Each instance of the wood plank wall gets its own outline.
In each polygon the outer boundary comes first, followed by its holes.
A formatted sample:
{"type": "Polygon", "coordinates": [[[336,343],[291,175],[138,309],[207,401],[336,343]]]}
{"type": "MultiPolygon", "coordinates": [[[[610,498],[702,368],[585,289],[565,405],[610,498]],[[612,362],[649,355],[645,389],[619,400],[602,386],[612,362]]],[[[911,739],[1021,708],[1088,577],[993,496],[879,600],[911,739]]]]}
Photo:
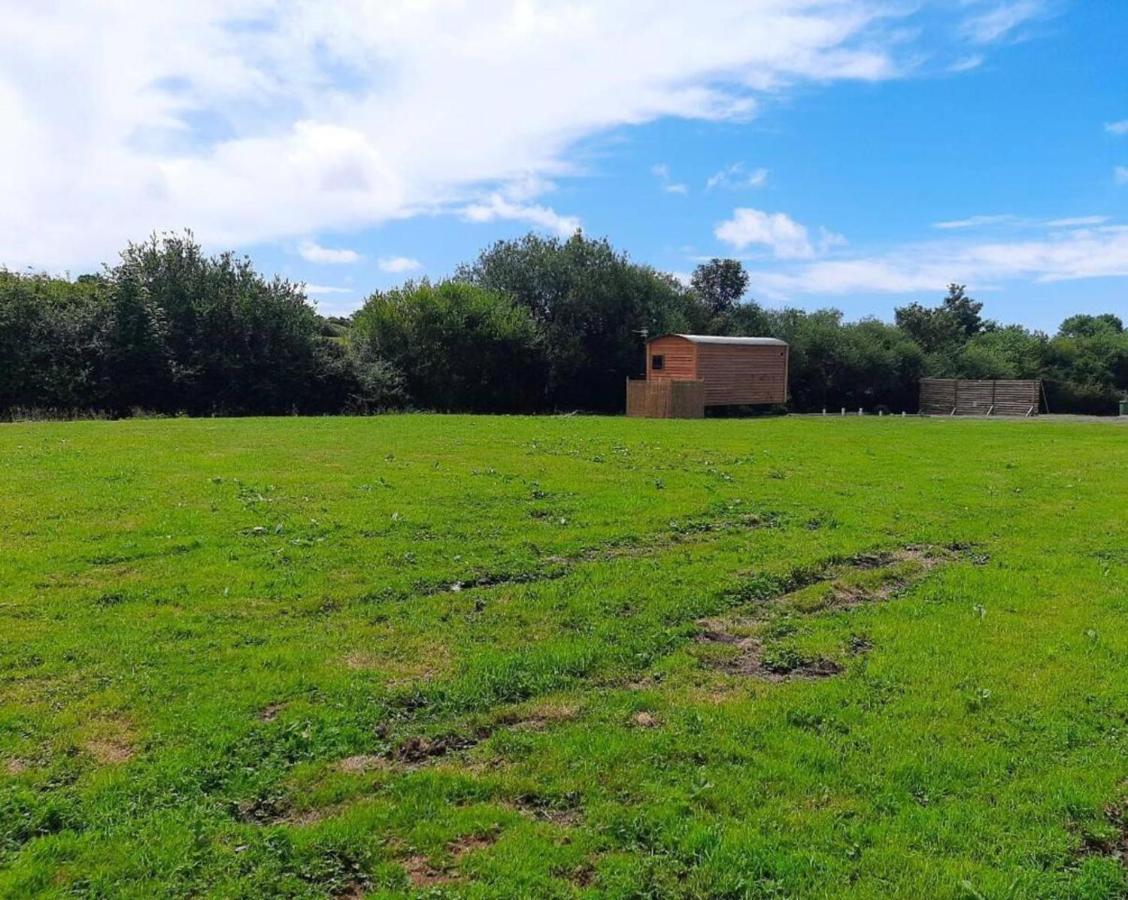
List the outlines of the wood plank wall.
{"type": "Polygon", "coordinates": [[[628,379],[626,383],[626,415],[632,417],[663,418],[702,418],[704,414],[705,385],[700,381],[664,379],[649,381],[628,379]]]}
{"type": "Polygon", "coordinates": [[[1037,415],[1040,408],[1041,382],[1037,380],[986,380],[922,379],[920,385],[920,413],[928,415],[963,415],[983,415],[1016,416],[1037,415]]]}
{"type": "Polygon", "coordinates": [[[674,335],[653,340],[648,344],[647,375],[648,380],[673,379],[685,379],[692,380],[698,378],[697,367],[697,345],[683,338],[674,335]],[[653,370],[653,358],[656,354],[664,357],[664,367],[660,370],[653,370]]]}
{"type": "Polygon", "coordinates": [[[701,344],[697,347],[698,353],[697,376],[705,382],[705,405],[784,404],[787,399],[787,347],[775,345],[745,345],[701,344]]]}

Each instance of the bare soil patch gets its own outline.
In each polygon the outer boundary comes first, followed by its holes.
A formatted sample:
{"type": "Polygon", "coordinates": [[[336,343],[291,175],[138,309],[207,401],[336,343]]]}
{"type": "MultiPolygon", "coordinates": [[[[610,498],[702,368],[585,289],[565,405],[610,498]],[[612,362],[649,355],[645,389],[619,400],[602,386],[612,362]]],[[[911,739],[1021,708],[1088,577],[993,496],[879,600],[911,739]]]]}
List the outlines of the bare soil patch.
{"type": "Polygon", "coordinates": [[[123,717],[101,721],[91,737],[82,744],[83,751],[101,765],[113,765],[127,763],[135,754],[133,730],[129,721],[123,717]]]}
{"type": "Polygon", "coordinates": [[[712,661],[705,664],[730,675],[747,677],[776,682],[797,679],[815,679],[829,677],[842,673],[843,669],[841,665],[827,658],[806,658],[787,650],[767,649],[759,638],[739,638],[714,628],[698,635],[697,640],[703,643],[720,643],[734,645],[740,651],[735,655],[712,661]]]}
{"type": "Polygon", "coordinates": [[[1081,856],[1104,856],[1115,860],[1128,869],[1128,798],[1126,800],[1106,806],[1104,811],[1106,821],[1112,827],[1109,834],[1100,836],[1088,835],[1084,838],[1080,852],[1081,856]]]}
{"type": "MultiPolygon", "coordinates": [[[[923,578],[939,565],[970,554],[974,548],[962,546],[940,547],[928,545],[911,545],[893,550],[862,553],[843,561],[795,574],[787,580],[790,590],[783,590],[772,596],[757,596],[752,614],[699,620],[695,640],[702,644],[728,645],[736,648],[736,654],[715,656],[702,664],[729,674],[771,681],[832,677],[843,672],[842,664],[825,657],[806,657],[785,645],[766,641],[762,634],[763,628],[784,610],[790,614],[807,615],[889,601],[923,578]]],[[[854,635],[845,651],[854,656],[872,651],[872,644],[868,639],[854,635]]]]}
{"type": "Polygon", "coordinates": [[[455,752],[463,751],[474,746],[489,733],[475,736],[452,734],[434,737],[418,736],[409,737],[400,743],[389,752],[389,758],[397,762],[407,764],[419,764],[455,752]]]}
{"type": "Polygon", "coordinates": [[[457,878],[457,864],[460,859],[472,852],[492,846],[497,840],[497,834],[488,835],[470,835],[459,838],[446,846],[451,859],[449,864],[435,865],[425,855],[417,854],[405,858],[402,863],[412,886],[416,888],[424,888],[453,883],[457,878]]]}
{"type": "Polygon", "coordinates": [[[498,725],[518,730],[531,731],[541,731],[553,725],[573,720],[578,716],[578,710],[575,705],[564,703],[544,703],[531,707],[524,707],[514,710],[508,710],[496,719],[498,725]]]}
{"type": "Polygon", "coordinates": [[[277,703],[268,705],[261,710],[258,715],[259,720],[265,722],[270,722],[275,720],[280,712],[285,708],[285,703],[277,703]]]}
{"type": "Polygon", "coordinates": [[[373,770],[386,769],[389,761],[384,757],[372,755],[355,755],[340,760],[336,765],[337,770],[347,774],[363,774],[373,770]]]}

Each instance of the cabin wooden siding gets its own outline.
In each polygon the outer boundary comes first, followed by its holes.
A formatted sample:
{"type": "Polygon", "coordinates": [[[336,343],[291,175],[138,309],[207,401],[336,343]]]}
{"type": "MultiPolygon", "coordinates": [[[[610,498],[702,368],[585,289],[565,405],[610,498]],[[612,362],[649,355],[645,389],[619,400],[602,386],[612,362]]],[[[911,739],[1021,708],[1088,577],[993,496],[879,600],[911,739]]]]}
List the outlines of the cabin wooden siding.
{"type": "MultiPolygon", "coordinates": [[[[788,346],[777,342],[767,344],[751,343],[726,343],[721,339],[692,339],[696,336],[664,335],[647,342],[646,380],[652,384],[664,383],[699,382],[703,385],[704,406],[782,404],[787,402],[788,346]],[[654,358],[661,356],[664,363],[660,369],[654,368],[654,358]]],[[[651,408],[643,402],[644,393],[641,388],[635,388],[635,409],[651,408]]]]}
{"type": "Polygon", "coordinates": [[[783,404],[787,398],[788,347],[777,345],[752,345],[698,344],[697,348],[697,377],[705,382],[705,406],[730,405],[783,404]]]}
{"type": "Polygon", "coordinates": [[[681,380],[696,380],[698,376],[697,371],[698,345],[678,336],[665,336],[650,341],[648,347],[646,376],[648,381],[668,379],[681,380]],[[663,368],[657,371],[653,367],[653,356],[662,356],[664,360],[663,368]]]}

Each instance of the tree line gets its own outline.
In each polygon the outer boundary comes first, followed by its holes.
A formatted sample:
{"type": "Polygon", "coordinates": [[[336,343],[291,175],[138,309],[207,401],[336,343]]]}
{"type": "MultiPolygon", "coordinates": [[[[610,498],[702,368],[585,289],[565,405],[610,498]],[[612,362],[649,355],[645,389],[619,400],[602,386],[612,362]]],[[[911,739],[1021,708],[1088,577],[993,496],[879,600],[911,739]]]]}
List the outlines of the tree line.
{"type": "Polygon", "coordinates": [[[0,270],[0,416],[156,413],[206,415],[359,413],[402,408],[485,412],[620,411],[626,378],[643,371],[643,336],[674,332],[774,336],[791,344],[790,408],[803,412],[827,408],[915,410],[920,377],[1043,378],[1052,412],[1111,413],[1128,391],[1128,334],[1115,314],[1070,316],[1053,335],[985,319],[980,304],[955,283],[937,306],[914,303],[896,310],[893,324],[869,318],[847,323],[839,310],[768,309],[746,298],[750,277],[738,261],[716,259],[698,266],[688,284],[631,259],[605,241],[577,234],[564,240],[533,235],[495,243],[443,282],[420,280],[374,294],[349,318],[320,317],[299,283],[259,275],[249,260],[230,253],[207,256],[190,234],[161,236],[127,247],[116,265],[74,280],[0,270]]]}

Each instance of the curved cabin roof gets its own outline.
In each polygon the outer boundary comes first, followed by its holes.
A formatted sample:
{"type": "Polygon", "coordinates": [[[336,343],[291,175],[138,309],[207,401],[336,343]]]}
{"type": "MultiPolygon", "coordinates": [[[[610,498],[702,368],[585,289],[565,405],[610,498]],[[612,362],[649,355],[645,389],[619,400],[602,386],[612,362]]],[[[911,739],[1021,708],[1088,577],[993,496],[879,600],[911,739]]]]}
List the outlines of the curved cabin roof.
{"type": "Polygon", "coordinates": [[[737,337],[710,335],[702,335],[670,333],[651,338],[647,343],[664,338],[676,337],[698,344],[751,345],[787,346],[786,342],[778,339],[766,337],[737,337]]]}

